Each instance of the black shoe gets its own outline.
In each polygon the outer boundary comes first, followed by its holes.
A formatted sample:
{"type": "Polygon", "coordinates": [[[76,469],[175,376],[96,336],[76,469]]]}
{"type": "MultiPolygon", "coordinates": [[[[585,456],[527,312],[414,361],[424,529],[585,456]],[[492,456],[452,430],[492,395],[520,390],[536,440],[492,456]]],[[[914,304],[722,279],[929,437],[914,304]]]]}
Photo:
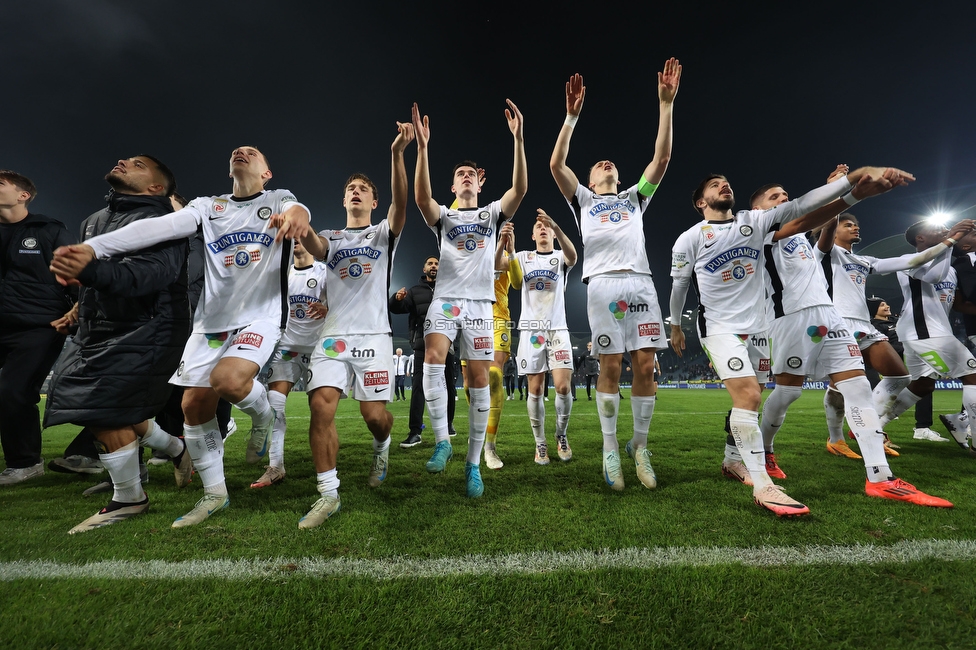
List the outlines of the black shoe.
{"type": "Polygon", "coordinates": [[[420,434],[411,432],[408,436],[399,446],[404,449],[414,447],[422,443],[422,439],[420,434]]]}
{"type": "Polygon", "coordinates": [[[450,427],[449,430],[449,436],[452,437],[456,437],[457,435],[457,431],[452,427],[450,427]]]}

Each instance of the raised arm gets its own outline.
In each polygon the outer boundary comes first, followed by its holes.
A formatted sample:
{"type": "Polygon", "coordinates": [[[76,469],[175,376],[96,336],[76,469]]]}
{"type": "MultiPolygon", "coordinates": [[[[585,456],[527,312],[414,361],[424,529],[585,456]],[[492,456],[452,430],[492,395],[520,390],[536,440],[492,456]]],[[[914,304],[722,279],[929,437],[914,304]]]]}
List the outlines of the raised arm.
{"type": "Polygon", "coordinates": [[[566,265],[570,267],[575,266],[577,259],[577,252],[573,243],[555,221],[541,208],[537,208],[537,221],[542,223],[547,227],[553,230],[555,238],[563,252],[566,265]]]}
{"type": "Polygon", "coordinates": [[[514,140],[514,155],[512,187],[501,197],[501,212],[509,218],[513,217],[527,191],[527,174],[523,132],[523,116],[515,104],[511,100],[506,99],[509,108],[505,109],[505,115],[514,140]]]}
{"type": "Polygon", "coordinates": [[[511,222],[506,221],[502,226],[500,231],[494,259],[494,271],[508,272],[511,258],[508,254],[509,241],[514,238],[514,229],[511,222]]]}
{"type": "Polygon", "coordinates": [[[834,245],[835,235],[838,223],[838,218],[834,217],[828,221],[820,230],[818,238],[817,247],[821,252],[826,253],[830,252],[834,245]]]}
{"type": "Polygon", "coordinates": [[[412,108],[412,122],[417,142],[417,159],[414,183],[415,200],[428,226],[434,226],[440,219],[440,206],[432,197],[429,169],[428,154],[428,145],[430,132],[429,125],[429,117],[425,115],[421,118],[418,106],[415,102],[412,108]]]}
{"type": "Polygon", "coordinates": [[[391,233],[396,237],[400,234],[405,224],[408,193],[407,179],[404,158],[405,147],[414,139],[414,129],[412,123],[403,123],[397,122],[398,134],[391,147],[392,153],[391,191],[392,201],[388,213],[388,220],[391,233]]]}
{"type": "Polygon", "coordinates": [[[550,161],[550,169],[557,186],[564,197],[569,200],[575,195],[576,189],[579,184],[578,178],[566,164],[570,143],[575,125],[581,111],[585,95],[585,88],[581,74],[574,74],[566,84],[566,105],[567,113],[565,121],[559,133],[550,161]]]}
{"type": "Polygon", "coordinates": [[[879,259],[872,263],[872,272],[879,275],[916,268],[934,259],[956,244],[960,239],[973,229],[975,223],[971,220],[963,220],[954,225],[946,239],[924,251],[891,258],[879,259]]]}
{"type": "Polygon", "coordinates": [[[665,63],[664,72],[658,72],[658,89],[660,113],[658,130],[655,146],[654,158],[645,168],[640,186],[641,192],[646,196],[650,196],[664,177],[670,160],[672,148],[672,119],[673,103],[679,86],[682,68],[678,60],[672,57],[665,63]],[[653,186],[649,188],[645,184],[653,186]]]}
{"type": "Polygon", "coordinates": [[[324,260],[328,254],[329,248],[328,240],[310,229],[300,239],[302,245],[305,250],[316,259],[320,260],[324,260]]]}

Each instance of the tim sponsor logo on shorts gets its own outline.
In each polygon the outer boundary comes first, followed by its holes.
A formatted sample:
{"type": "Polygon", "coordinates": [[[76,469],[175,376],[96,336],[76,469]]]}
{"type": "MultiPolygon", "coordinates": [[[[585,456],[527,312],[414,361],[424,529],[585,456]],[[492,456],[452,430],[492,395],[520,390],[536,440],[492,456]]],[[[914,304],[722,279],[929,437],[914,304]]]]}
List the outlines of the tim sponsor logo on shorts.
{"type": "Polygon", "coordinates": [[[263,340],[263,336],[254,332],[249,332],[242,332],[232,341],[232,345],[249,345],[257,348],[261,347],[263,340]]]}
{"type": "Polygon", "coordinates": [[[389,375],[387,371],[372,371],[364,373],[364,386],[369,387],[374,386],[389,385],[389,375]]]}
{"type": "Polygon", "coordinates": [[[809,326],[806,331],[807,335],[811,338],[812,342],[818,343],[825,338],[831,339],[852,337],[849,331],[845,329],[830,330],[825,326],[821,325],[819,326],[809,326]]]}

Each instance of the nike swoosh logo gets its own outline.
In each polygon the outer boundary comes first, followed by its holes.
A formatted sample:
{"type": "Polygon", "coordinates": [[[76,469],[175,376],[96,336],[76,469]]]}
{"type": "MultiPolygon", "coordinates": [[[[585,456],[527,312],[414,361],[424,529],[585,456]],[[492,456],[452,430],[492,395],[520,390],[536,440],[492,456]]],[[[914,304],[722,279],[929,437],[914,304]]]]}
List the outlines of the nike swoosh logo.
{"type": "Polygon", "coordinates": [[[333,238],[335,237],[329,237],[329,241],[340,241],[344,238],[343,237],[333,238]]]}
{"type": "Polygon", "coordinates": [[[252,349],[244,346],[237,346],[237,349],[240,350],[247,350],[252,349]]]}
{"type": "Polygon", "coordinates": [[[750,453],[755,455],[758,454],[763,454],[766,452],[762,451],[751,451],[750,453]]]}
{"type": "Polygon", "coordinates": [[[661,339],[659,338],[661,337],[652,337],[654,338],[650,338],[650,342],[655,342],[661,339]]]}
{"type": "Polygon", "coordinates": [[[374,389],[374,393],[379,393],[389,389],[388,388],[388,387],[386,388],[378,389],[374,389]]]}
{"type": "Polygon", "coordinates": [[[491,409],[485,409],[479,408],[477,409],[479,413],[487,412],[491,409]]]}
{"type": "Polygon", "coordinates": [[[717,243],[718,242],[710,242],[712,243],[705,244],[704,247],[705,249],[709,248],[717,243]]]}
{"type": "Polygon", "coordinates": [[[221,218],[220,216],[216,216],[216,217],[211,215],[210,217],[209,215],[209,220],[215,220],[221,218]]]}
{"type": "Polygon", "coordinates": [[[493,354],[493,351],[485,351],[485,355],[489,355],[493,354]]]}

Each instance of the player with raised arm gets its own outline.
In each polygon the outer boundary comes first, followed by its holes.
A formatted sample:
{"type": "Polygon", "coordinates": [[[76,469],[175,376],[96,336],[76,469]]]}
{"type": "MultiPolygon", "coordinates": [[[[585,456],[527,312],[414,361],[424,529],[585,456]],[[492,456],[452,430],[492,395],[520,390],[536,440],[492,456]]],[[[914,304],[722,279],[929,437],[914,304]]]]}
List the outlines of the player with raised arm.
{"type": "Polygon", "coordinates": [[[784,493],[773,483],[766,470],[758,418],[761,390],[770,370],[768,327],[765,311],[755,309],[765,301],[763,243],[778,229],[784,237],[805,232],[825,222],[840,211],[838,199],[843,195],[846,203],[856,202],[870,186],[901,185],[913,177],[893,168],[862,168],[829,184],[766,211],[755,210],[733,213],[734,195],[727,179],[720,175],[711,175],[701,182],[693,194],[693,206],[705,219],[680,235],[672,249],[671,344],[679,357],[684,347],[684,336],[680,324],[680,315],[689,287],[693,280],[699,296],[698,330],[700,339],[714,369],[724,383],[732,398],[731,433],[751,479],[755,502],[782,517],[809,514],[809,509],[784,493]],[[832,209],[808,214],[830,203],[832,209]]]}
{"type": "Polygon", "coordinates": [[[575,74],[566,85],[566,120],[558,136],[550,161],[550,169],[558,187],[573,211],[585,251],[581,278],[587,285],[587,314],[593,338],[592,352],[599,355],[600,373],[597,382],[596,399],[603,437],[603,477],[613,490],[624,490],[616,430],[619,405],[619,382],[624,352],[631,352],[634,372],[631,400],[634,423],[634,434],[625,449],[635,461],[639,480],[647,488],[656,488],[657,478],[650,461],[647,438],[655,403],[656,389],[653,376],[655,354],[664,339],[662,316],[647,257],[643,225],[643,214],[667,170],[672,150],[672,110],[682,71],[679,61],[671,57],[657,77],[659,120],[653,159],[646,167],[638,183],[621,192],[617,167],[609,160],[599,161],[590,168],[586,187],[566,164],[570,142],[582,108],[586,90],[581,75],[575,74]]]}
{"type": "Polygon", "coordinates": [[[436,443],[434,452],[426,467],[429,472],[442,472],[453,454],[447,426],[447,390],[444,379],[444,364],[452,342],[461,335],[461,357],[467,360],[470,399],[468,452],[465,467],[466,489],[468,497],[480,497],[484,490],[480,469],[481,454],[485,439],[490,408],[489,370],[494,359],[493,278],[493,258],[500,224],[512,218],[528,188],[523,136],[523,117],[514,103],[508,100],[505,114],[514,143],[513,182],[501,199],[479,208],[478,166],[470,160],[455,165],[452,190],[458,202],[456,211],[439,204],[432,198],[428,158],[429,120],[414,103],[412,117],[417,136],[418,152],[415,180],[415,199],[426,222],[437,236],[441,254],[439,276],[425,324],[424,390],[436,443]]]}
{"type": "Polygon", "coordinates": [[[326,305],[326,267],[305,250],[300,241],[294,241],[294,263],[288,274],[288,322],[272,358],[268,375],[268,399],[276,414],[268,454],[269,463],[261,477],[251,483],[251,488],[258,489],[271,486],[283,480],[286,474],[283,458],[286,427],[286,403],[288,394],[297,382],[306,375],[313,350],[320,339],[320,331],[328,309],[326,305]]]}
{"type": "Polygon", "coordinates": [[[520,251],[516,255],[523,277],[521,289],[520,338],[517,358],[519,372],[528,377],[527,411],[536,445],[535,462],[540,465],[550,464],[545,432],[545,406],[542,400],[547,372],[551,372],[556,392],[555,404],[556,418],[555,440],[558,457],[564,462],[572,459],[572,452],[568,442],[567,429],[573,404],[569,383],[573,372],[573,352],[566,319],[565,294],[567,277],[577,258],[575,247],[569,238],[545,211],[539,208],[532,238],[536,243],[535,251],[520,251]],[[554,242],[559,242],[559,250],[554,249],[554,242]]]}
{"type": "Polygon", "coordinates": [[[234,192],[219,196],[197,198],[182,210],[123,228],[57,251],[51,269],[61,278],[75,278],[92,260],[137,250],[165,241],[192,237],[201,225],[207,254],[203,292],[194,315],[193,330],[171,383],[186,388],[183,397],[185,446],[204,487],[204,495],[190,512],[174,521],[173,528],[198,524],[230,504],[223,472],[223,443],[215,415],[219,398],[229,400],[253,419],[246,460],[256,464],[266,452],[275,418],[264,387],[255,377],[272,354],[289,314],[283,294],[291,255],[290,240],[307,232],[310,213],[288,190],[264,190],[273,173],[264,154],[252,145],[235,148],[229,160],[234,192]]]}
{"type": "MultiPolygon", "coordinates": [[[[790,226],[800,222],[796,221],[770,233],[764,248],[766,288],[766,311],[769,322],[771,364],[776,386],[763,405],[761,429],[767,474],[772,478],[786,479],[786,475],[776,461],[773,451],[774,439],[784,421],[787,409],[802,394],[802,385],[806,376],[817,378],[827,375],[837,391],[845,396],[847,418],[860,445],[867,474],[865,491],[868,496],[906,501],[924,506],[953,507],[949,501],[925,494],[910,484],[892,475],[884,451],[884,433],[872,402],[871,388],[864,371],[864,366],[856,338],[836,310],[827,291],[817,257],[803,232],[797,233],[790,226]]],[[[789,196],[780,184],[761,186],[750,199],[752,210],[768,210],[788,202],[789,196]]],[[[809,217],[826,210],[841,211],[848,206],[843,200],[837,200],[809,217]]],[[[740,460],[738,464],[741,475],[749,476],[740,460]]],[[[877,194],[884,188],[875,185],[870,191],[877,194]]],[[[869,194],[859,194],[857,198],[866,198],[869,194]]]]}
{"type": "MultiPolygon", "coordinates": [[[[845,212],[824,227],[819,236],[818,246],[822,256],[822,264],[830,295],[837,310],[857,339],[866,366],[872,368],[883,376],[873,392],[874,406],[883,427],[922,397],[904,393],[912,378],[901,357],[888,342],[887,337],[871,324],[865,297],[866,282],[868,274],[885,274],[917,268],[943,254],[952,247],[951,243],[939,243],[924,251],[891,258],[878,258],[853,252],[854,245],[860,242],[860,224],[854,215],[845,212]]],[[[859,457],[843,440],[844,397],[831,387],[825,393],[824,406],[827,417],[829,438],[825,446],[830,453],[851,458],[859,457]]],[[[886,439],[885,452],[893,457],[899,455],[886,439]]]]}
{"type": "Polygon", "coordinates": [[[374,225],[371,221],[372,211],[378,206],[377,187],[363,174],[353,174],[345,183],[343,203],[346,211],[346,229],[309,233],[301,241],[312,255],[326,261],[329,310],[310,363],[307,385],[311,415],[310,441],[320,497],[298,524],[300,529],[317,527],[341,509],[337,471],[338,438],[335,415],[340,398],[350,396],[359,402],[361,414],[372,436],[373,456],[367,483],[371,487],[379,487],[386,478],[393,417],[387,407],[393,388],[393,348],[391,320],[387,305],[394,253],[405,223],[408,188],[403,151],[414,138],[413,124],[397,122],[398,134],[392,144],[391,202],[386,219],[374,225]]]}

